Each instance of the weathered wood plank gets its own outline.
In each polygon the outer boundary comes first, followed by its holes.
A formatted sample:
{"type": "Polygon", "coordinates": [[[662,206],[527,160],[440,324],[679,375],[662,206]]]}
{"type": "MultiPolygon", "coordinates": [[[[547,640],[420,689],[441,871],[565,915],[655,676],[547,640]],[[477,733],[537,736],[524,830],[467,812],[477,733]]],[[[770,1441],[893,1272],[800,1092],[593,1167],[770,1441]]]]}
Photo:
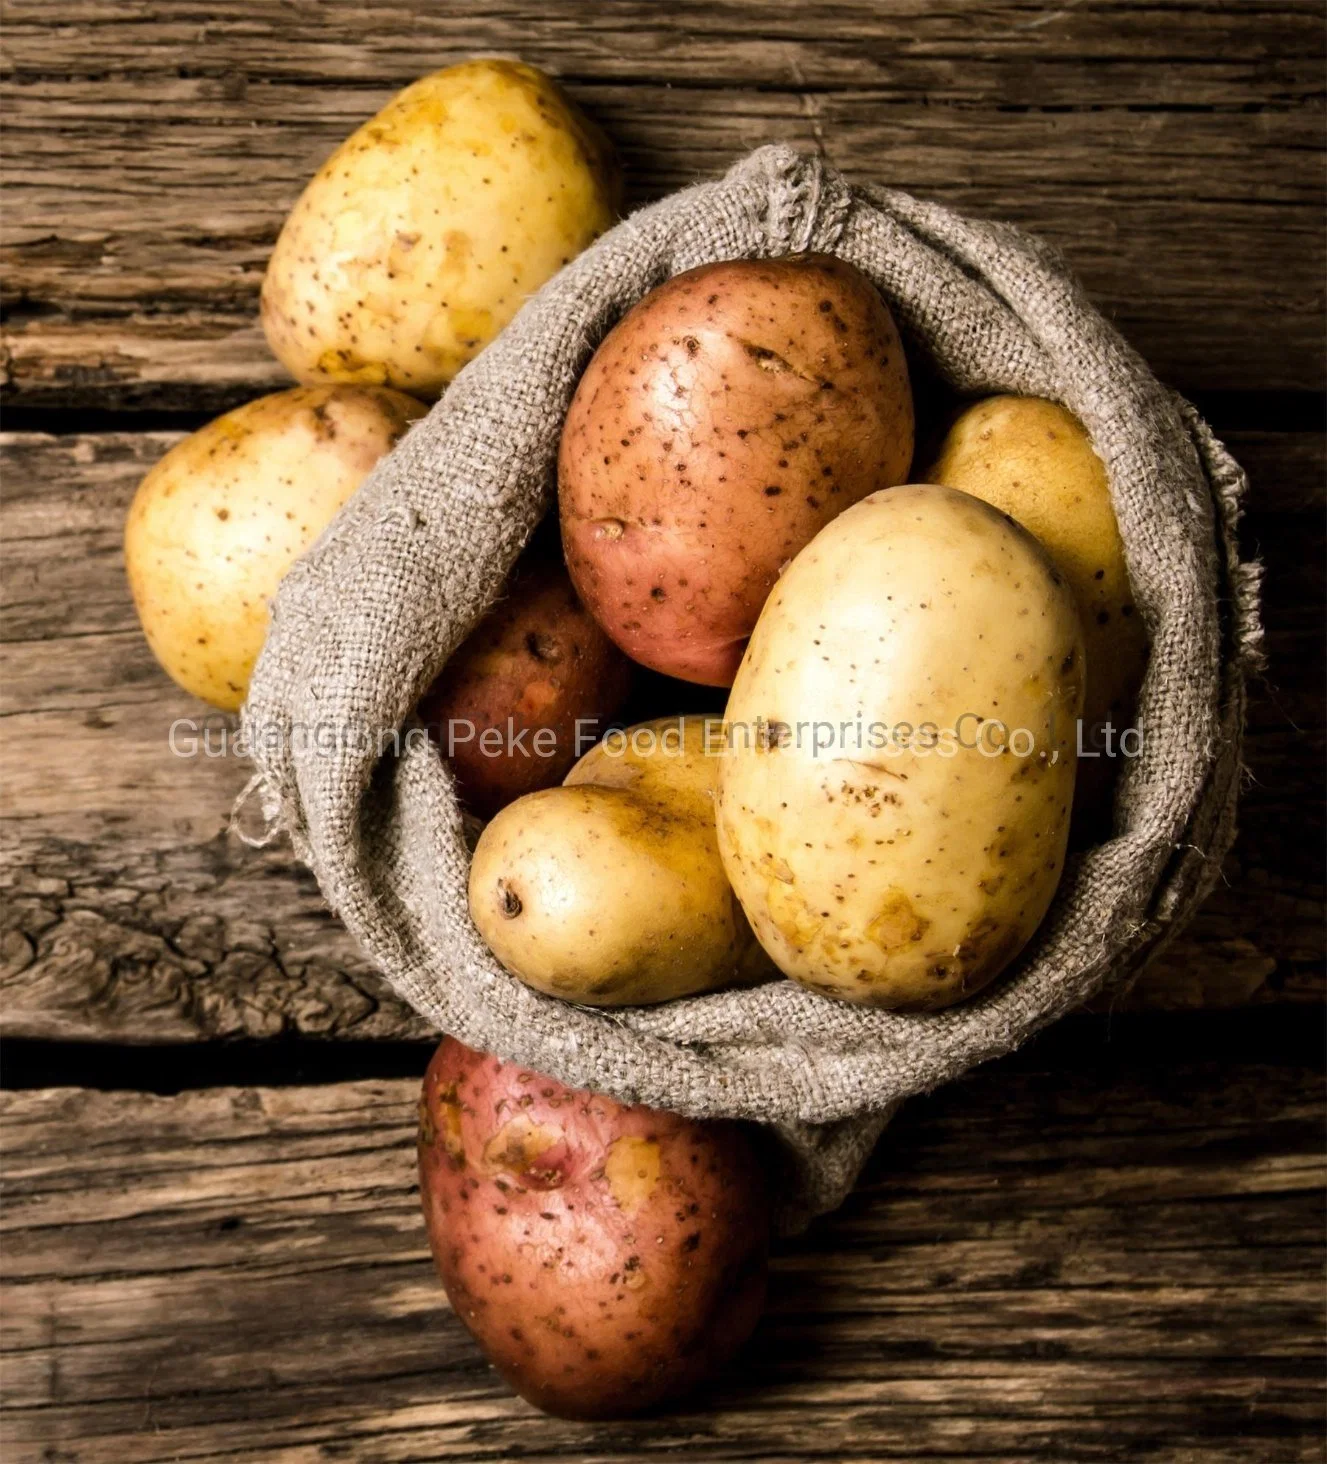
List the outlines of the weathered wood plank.
{"type": "Polygon", "coordinates": [[[8,0],[9,69],[16,79],[35,80],[51,73],[92,79],[165,71],[190,52],[189,76],[227,77],[223,63],[237,53],[209,51],[212,41],[244,46],[248,78],[321,84],[334,75],[367,87],[383,84],[427,58],[468,54],[503,45],[518,49],[536,64],[584,79],[626,78],[686,85],[722,75],[767,88],[894,85],[902,99],[942,89],[968,101],[984,101],[999,80],[1024,84],[1005,99],[1012,105],[1143,104],[1154,100],[1159,67],[1190,69],[1194,103],[1227,105],[1256,89],[1270,106],[1291,107],[1319,90],[1311,53],[1320,36],[1321,11],[1308,0],[1267,0],[1214,10],[1195,4],[1082,4],[1058,10],[1032,0],[977,0],[942,8],[917,0],[894,0],[887,9],[866,0],[801,0],[794,15],[747,0],[684,0],[665,8],[646,0],[600,0],[590,26],[579,8],[562,0],[471,0],[463,10],[374,0],[328,6],[320,0],[291,0],[277,9],[246,0],[172,0],[148,5],[127,0],[62,0],[57,26],[43,0],[8,0]]]}
{"type": "MultiPolygon", "coordinates": [[[[7,440],[0,607],[1,809],[6,850],[0,868],[5,903],[0,915],[0,1029],[12,1036],[131,1042],[184,1042],[217,1037],[419,1037],[425,1028],[384,986],[322,906],[311,878],[284,851],[253,852],[223,832],[248,768],[233,756],[212,757],[190,728],[231,725],[172,686],[155,665],[137,627],[120,560],[121,520],[137,479],[178,434],[107,434],[62,438],[14,434],[7,440]],[[176,746],[193,757],[172,756],[168,734],[178,718],[186,723],[176,746]]],[[[1125,1004],[1160,1008],[1321,999],[1322,777],[1321,522],[1312,514],[1272,511],[1253,515],[1249,539],[1267,554],[1272,670],[1253,707],[1244,833],[1220,886],[1190,932],[1143,978],[1125,1004]]],[[[1255,480],[1254,504],[1289,510],[1322,499],[1322,441],[1309,434],[1230,433],[1255,480]]]]}
{"type": "Polygon", "coordinates": [[[635,0],[596,7],[593,25],[572,0],[452,7],[374,4],[336,7],[334,26],[319,4],[228,0],[221,4],[11,1],[7,18],[6,380],[11,400],[37,406],[222,406],[282,382],[254,322],[261,271],[281,220],[309,176],[333,145],[414,74],[479,50],[514,50],[559,72],[620,143],[635,203],[717,170],[757,143],[781,138],[819,149],[853,176],[872,177],[1039,229],[1064,248],[1092,290],[1163,375],[1187,391],[1250,387],[1313,389],[1321,383],[1322,182],[1320,174],[1322,14],[1301,0],[1257,6],[1046,6],[1027,0],[880,7],[863,0],[798,6],[796,21],[739,0],[661,7],[635,0]]]}
{"type": "Polygon", "coordinates": [[[413,1185],[413,1081],[369,1082],[287,1089],[211,1089],[170,1098],[69,1089],[4,1094],[0,1110],[9,1191],[2,1217],[6,1285],[0,1327],[7,1407],[0,1428],[6,1461],[157,1464],[180,1460],[297,1464],[344,1456],[365,1464],[441,1458],[630,1460],[669,1451],[700,1459],[1305,1460],[1320,1457],[1322,1307],[1321,1082],[1289,1056],[1203,1063],[1087,1041],[1061,1066],[1023,1054],[909,1106],[889,1130],[857,1195],[776,1259],[770,1313],[741,1363],[709,1392],[662,1419],[597,1427],[549,1421],[508,1396],[451,1318],[431,1273],[413,1185]]]}

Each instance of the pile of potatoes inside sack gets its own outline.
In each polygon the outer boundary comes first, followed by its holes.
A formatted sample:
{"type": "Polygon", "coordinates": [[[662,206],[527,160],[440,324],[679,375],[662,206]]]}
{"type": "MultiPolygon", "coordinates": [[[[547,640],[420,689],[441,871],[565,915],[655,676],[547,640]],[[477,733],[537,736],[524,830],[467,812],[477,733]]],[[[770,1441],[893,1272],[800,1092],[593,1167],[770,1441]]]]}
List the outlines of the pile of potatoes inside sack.
{"type": "MultiPolygon", "coordinates": [[[[1054,402],[1005,397],[962,403],[931,384],[915,403],[907,356],[888,304],[864,276],[836,258],[803,255],[710,264],[665,281],[617,322],[584,370],[560,439],[558,521],[539,530],[497,602],[418,705],[481,831],[468,890],[474,923],[507,970],[544,994],[606,1008],[789,978],[832,1000],[925,1012],[966,1000],[1009,969],[1048,911],[1071,840],[1090,843],[1109,825],[1113,743],[1126,737],[1146,658],[1104,470],[1080,424],[1054,402]]],[[[144,480],[130,511],[124,547],[134,598],[153,652],[179,685],[226,710],[242,704],[277,584],[374,466],[530,295],[617,218],[619,187],[609,144],[544,74],[515,62],[484,59],[427,76],[400,94],[331,156],[295,206],[272,252],[261,312],[271,348],[301,384],[229,412],[172,449],[144,480]]],[[[696,1122],[579,1091],[445,1039],[428,1071],[421,1108],[420,1175],[433,1249],[454,1308],[513,1387],[550,1412],[595,1417],[644,1409],[709,1374],[750,1334],[763,1298],[768,1213],[760,1135],[737,1124],[696,1122]]]]}

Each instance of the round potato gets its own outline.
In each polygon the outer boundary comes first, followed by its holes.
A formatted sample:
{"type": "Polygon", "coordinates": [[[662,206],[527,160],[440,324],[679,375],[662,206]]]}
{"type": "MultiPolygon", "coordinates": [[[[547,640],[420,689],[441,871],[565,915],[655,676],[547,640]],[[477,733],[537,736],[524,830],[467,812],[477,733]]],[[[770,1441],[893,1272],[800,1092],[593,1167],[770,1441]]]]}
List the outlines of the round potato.
{"type": "Polygon", "coordinates": [[[606,140],[548,77],[531,66],[488,58],[445,69],[411,84],[345,142],[322,167],[296,204],[271,255],[262,290],[262,319],[271,349],[299,381],[385,384],[431,399],[509,321],[524,301],[615,220],[619,198],[618,173],[606,140]]]}
{"type": "Polygon", "coordinates": [[[1062,868],[1075,773],[1075,721],[1082,705],[1082,628],[1065,581],[1030,535],[981,500],[941,487],[919,484],[873,495],[825,528],[787,569],[767,602],[728,702],[727,745],[719,779],[718,838],[725,869],[758,937],[780,970],[819,993],[888,1008],[935,1009],[962,1000],[998,976],[1033,934],[1053,896],[1062,868]]]}
{"type": "Polygon", "coordinates": [[[519,796],[559,783],[583,748],[594,742],[625,700],[631,686],[631,665],[579,602],[563,565],[558,560],[529,557],[518,567],[504,595],[452,657],[417,709],[451,764],[463,803],[476,815],[487,820],[519,796]]]}
{"type": "Polygon", "coordinates": [[[683,1392],[719,1369],[752,1333],[763,1304],[769,1229],[764,1177],[747,1133],[734,1123],[693,1121],[574,1089],[446,1038],[429,1064],[420,1105],[419,1158],[421,1193],[431,1247],[454,1311],[507,1382],[530,1403],[558,1416],[591,1419],[637,1414],[683,1392]]]}
{"type": "Polygon", "coordinates": [[[931,480],[973,494],[1012,516],[1039,540],[1068,582],[1083,621],[1086,653],[1086,677],[1076,811],[1079,821],[1099,832],[1107,820],[1114,768],[1105,748],[1118,746],[1119,734],[1132,724],[1147,657],[1147,637],[1134,601],[1105,469],[1080,422],[1062,406],[1042,399],[1000,395],[975,404],[960,415],[946,436],[929,476],[931,480]]]}
{"type": "Polygon", "coordinates": [[[527,984],[547,994],[590,1005],[617,1006],[658,1002],[773,975],[738,905],[720,863],[714,824],[714,795],[721,721],[696,717],[664,719],[607,737],[571,770],[563,787],[532,794],[506,807],[485,829],[474,852],[469,885],[470,912],[482,936],[504,966],[527,984]]]}
{"type": "Polygon", "coordinates": [[[381,388],[298,388],[265,396],[217,419],[172,448],[143,480],[131,505],[125,531],[124,552],[131,592],[150,647],[167,673],[186,690],[228,711],[240,707],[267,630],[270,599],[290,565],[311,545],[379,459],[427,409],[409,396],[381,388]]]}
{"type": "Polygon", "coordinates": [[[685,680],[724,687],[731,683],[757,615],[782,567],[836,514],[874,490],[903,481],[911,461],[914,427],[908,372],[895,322],[867,277],[833,257],[804,255],[771,260],[738,260],[700,267],[675,277],[641,300],[603,341],[578,385],[561,438],[559,462],[560,517],[568,566],[580,597],[621,648],[646,666],[685,680]]]}

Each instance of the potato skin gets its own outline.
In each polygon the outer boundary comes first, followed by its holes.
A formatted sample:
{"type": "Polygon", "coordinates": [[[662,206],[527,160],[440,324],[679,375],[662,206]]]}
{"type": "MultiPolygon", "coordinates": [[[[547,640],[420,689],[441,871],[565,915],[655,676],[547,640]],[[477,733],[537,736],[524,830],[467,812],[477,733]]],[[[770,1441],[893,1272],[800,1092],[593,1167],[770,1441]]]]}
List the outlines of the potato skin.
{"type": "Polygon", "coordinates": [[[430,399],[511,319],[525,299],[615,221],[621,191],[609,143],[547,76],[532,67],[504,59],[474,60],[428,75],[405,89],[346,141],[321,168],[294,207],[275,246],[262,287],[262,319],[271,349],[298,381],[385,384],[430,399]]]}
{"type": "Polygon", "coordinates": [[[420,1103],[419,1158],[421,1196],[433,1255],[454,1311],[505,1380],[530,1403],[560,1417],[592,1419],[638,1414],[687,1390],[722,1367],[753,1331],[764,1301],[769,1223],[764,1178],[749,1137],[733,1122],[698,1122],[574,1089],[445,1038],[429,1066],[420,1103]]]}
{"type": "Polygon", "coordinates": [[[458,649],[420,703],[418,712],[451,762],[463,803],[477,816],[487,819],[520,796],[559,783],[578,756],[579,748],[595,738],[622,705],[631,687],[631,665],[580,603],[560,560],[528,556],[517,568],[504,595],[458,649]],[[489,756],[479,740],[489,728],[501,732],[499,754],[489,756]]]}
{"type": "Polygon", "coordinates": [[[801,255],[771,260],[738,260],[704,266],[676,276],[641,300],[606,337],[581,379],[566,420],[558,457],[560,514],[567,565],[582,600],[623,650],[648,667],[685,680],[717,686],[730,685],[761,607],[781,568],[835,515],[871,492],[904,480],[913,452],[914,420],[908,371],[897,329],[887,306],[865,275],[832,256],[801,255]]]}
{"type": "MultiPolygon", "coordinates": [[[[1147,636],[1135,606],[1106,474],[1081,423],[1062,406],[1044,399],[998,396],[974,404],[956,419],[941,446],[929,480],[973,494],[1013,517],[1040,541],[1073,591],[1084,628],[1087,667],[1083,716],[1083,750],[1093,750],[1093,739],[1108,721],[1118,733],[1132,724],[1147,659],[1147,636]]],[[[1075,815],[1084,828],[1103,833],[1109,825],[1109,805],[1115,769],[1112,759],[1100,755],[1080,760],[1075,815]]]]}
{"type": "Polygon", "coordinates": [[[720,719],[666,718],[628,731],[623,755],[613,756],[602,743],[571,770],[563,787],[534,793],[508,806],[485,828],[474,853],[469,884],[470,913],[479,931],[502,964],[525,983],[546,994],[598,1007],[649,1004],[774,975],[748,926],[720,863],[715,831],[713,798],[720,757],[706,748],[706,722],[720,735],[720,719]]]}
{"type": "Polygon", "coordinates": [[[264,396],[215,420],[172,448],[144,478],[129,509],[124,540],[126,568],[139,619],[157,660],[182,688],[225,710],[237,710],[247,693],[249,678],[267,631],[270,599],[288,568],[315,540],[375,464],[427,409],[415,399],[387,389],[340,386],[294,389],[264,396]]]}
{"type": "Polygon", "coordinates": [[[725,869],[764,948],[783,972],[819,993],[886,1008],[937,1009],[968,997],[999,975],[1030,938],[1051,902],[1063,864],[1075,770],[1074,722],[1081,705],[1083,650],[1077,612],[1063,579],[1030,535],[979,499],[937,486],[912,485],[873,495],[824,529],[785,573],[766,604],[728,702],[729,746],[719,779],[718,838],[725,869]]]}

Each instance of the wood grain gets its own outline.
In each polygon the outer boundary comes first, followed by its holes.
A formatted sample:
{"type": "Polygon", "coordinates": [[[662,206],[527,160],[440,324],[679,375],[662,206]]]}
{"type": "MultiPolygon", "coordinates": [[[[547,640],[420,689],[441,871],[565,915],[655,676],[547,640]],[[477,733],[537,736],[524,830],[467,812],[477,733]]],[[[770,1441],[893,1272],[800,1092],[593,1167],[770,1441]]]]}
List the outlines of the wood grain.
{"type": "Polygon", "coordinates": [[[478,51],[514,51],[557,72],[620,144],[634,204],[716,171],[759,142],[783,139],[820,151],[854,177],[872,178],[1037,229],[1062,247],[1099,300],[1164,376],[1185,391],[1321,386],[1322,177],[1306,160],[1321,150],[1321,7],[1303,0],[1249,6],[992,3],[799,3],[795,16],[737,0],[659,6],[636,0],[597,5],[591,26],[574,0],[488,0],[480,5],[356,4],[102,0],[9,0],[6,21],[5,389],[11,401],[34,407],[221,409],[285,381],[254,323],[261,272],[283,217],[326,153],[410,78],[478,51]]]}
{"type": "Polygon", "coordinates": [[[739,1365],[705,1394],[661,1419],[593,1427],[545,1419],[507,1394],[450,1315],[430,1269],[413,1180],[414,1081],[364,1082],[286,1089],[212,1089],[166,1097],[72,1089],[6,1093],[0,1103],[9,1192],[0,1226],[6,1259],[0,1342],[8,1403],[0,1427],[6,1464],[304,1463],[342,1457],[366,1464],[444,1459],[631,1460],[674,1452],[711,1460],[821,1459],[1282,1461],[1320,1459],[1323,1181],[1319,1077],[1291,1055],[1253,1052],[1219,1063],[1088,1040],[1049,1065],[1034,1049],[907,1107],[887,1133],[862,1186],[844,1208],[777,1256],[769,1315],[739,1365]]]}
{"type": "MultiPolygon", "coordinates": [[[[0,890],[0,1030],[13,1037],[156,1043],[230,1037],[418,1038],[425,1027],[383,984],[323,906],[311,877],[283,850],[253,851],[224,832],[233,802],[249,772],[236,756],[208,757],[234,722],[175,689],[155,665],[140,633],[124,580],[119,543],[124,513],[139,476],[179,435],[107,433],[61,437],[14,433],[4,443],[7,491],[0,519],[7,569],[0,587],[0,788],[0,890]],[[180,721],[176,747],[194,756],[172,756],[169,729],[180,721]]],[[[1322,801],[1321,516],[1296,510],[1322,496],[1322,443],[1309,435],[1254,432],[1230,435],[1256,482],[1249,542],[1267,555],[1272,669],[1252,711],[1243,837],[1227,867],[1227,877],[1188,934],[1144,977],[1124,1005],[1165,1008],[1321,999],[1322,801]]]]}

